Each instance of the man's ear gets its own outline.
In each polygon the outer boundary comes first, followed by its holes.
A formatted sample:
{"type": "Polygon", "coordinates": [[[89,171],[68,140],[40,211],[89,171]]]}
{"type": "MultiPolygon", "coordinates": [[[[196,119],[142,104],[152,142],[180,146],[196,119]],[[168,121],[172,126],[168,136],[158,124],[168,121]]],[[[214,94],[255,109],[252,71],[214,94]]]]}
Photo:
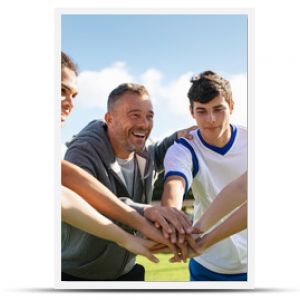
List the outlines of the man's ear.
{"type": "Polygon", "coordinates": [[[104,117],[106,124],[109,124],[107,125],[111,124],[112,120],[112,116],[110,112],[106,112],[104,117]]]}

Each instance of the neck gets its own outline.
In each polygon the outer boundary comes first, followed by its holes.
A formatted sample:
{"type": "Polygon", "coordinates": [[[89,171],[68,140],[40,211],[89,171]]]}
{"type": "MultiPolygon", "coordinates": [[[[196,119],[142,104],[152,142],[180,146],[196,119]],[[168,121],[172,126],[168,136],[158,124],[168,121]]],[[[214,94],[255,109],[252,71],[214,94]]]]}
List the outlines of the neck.
{"type": "Polygon", "coordinates": [[[218,147],[219,148],[223,148],[230,140],[232,132],[232,129],[230,125],[228,128],[228,129],[225,130],[220,137],[219,136],[216,140],[212,141],[206,140],[203,136],[203,138],[205,141],[207,143],[212,146],[218,147]]]}

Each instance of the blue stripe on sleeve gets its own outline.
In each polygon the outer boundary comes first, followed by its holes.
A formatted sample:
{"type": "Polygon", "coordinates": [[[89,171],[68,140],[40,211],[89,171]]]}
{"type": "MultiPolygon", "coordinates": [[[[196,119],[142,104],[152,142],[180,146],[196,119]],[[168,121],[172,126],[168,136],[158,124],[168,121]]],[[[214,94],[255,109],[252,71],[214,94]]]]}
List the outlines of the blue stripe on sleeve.
{"type": "Polygon", "coordinates": [[[168,177],[173,176],[177,176],[182,177],[185,181],[185,194],[183,195],[186,195],[188,191],[188,181],[186,176],[182,172],[174,171],[169,171],[166,175],[165,173],[164,179],[165,181],[168,177]]]}
{"type": "Polygon", "coordinates": [[[176,143],[183,145],[185,147],[191,152],[193,165],[193,178],[195,177],[199,170],[199,163],[197,157],[193,148],[185,139],[181,138],[177,140],[176,143]]]}

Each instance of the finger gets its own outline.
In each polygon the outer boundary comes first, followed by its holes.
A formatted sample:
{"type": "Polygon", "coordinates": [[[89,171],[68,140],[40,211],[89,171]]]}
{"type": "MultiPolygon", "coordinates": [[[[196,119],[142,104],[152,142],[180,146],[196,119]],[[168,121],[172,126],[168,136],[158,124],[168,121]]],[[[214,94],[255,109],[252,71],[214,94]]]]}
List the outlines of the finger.
{"type": "Polygon", "coordinates": [[[174,256],[170,258],[169,261],[171,263],[175,263],[176,262],[174,256]]]}
{"type": "Polygon", "coordinates": [[[172,263],[181,262],[182,260],[182,258],[181,253],[180,255],[174,256],[169,259],[169,262],[172,263]]]}
{"type": "Polygon", "coordinates": [[[186,242],[187,240],[188,244],[194,253],[195,251],[196,255],[199,251],[196,240],[190,235],[187,235],[186,238],[186,242]]]}
{"type": "Polygon", "coordinates": [[[187,127],[187,131],[186,138],[190,140],[194,138],[193,137],[190,133],[192,131],[198,128],[198,127],[194,125],[195,126],[192,126],[188,128],[187,127]]]}
{"type": "Polygon", "coordinates": [[[168,247],[164,245],[164,247],[159,248],[152,250],[151,248],[151,253],[172,253],[169,247],[168,247]]]}
{"type": "Polygon", "coordinates": [[[174,244],[177,242],[176,233],[172,233],[170,236],[171,242],[174,244]]]}
{"type": "Polygon", "coordinates": [[[181,224],[178,220],[178,211],[176,208],[172,210],[167,210],[169,211],[165,212],[164,216],[170,224],[168,225],[171,227],[170,225],[172,224],[178,232],[183,234],[185,233],[184,229],[181,224]]]}
{"type": "Polygon", "coordinates": [[[180,221],[183,228],[185,232],[185,233],[190,234],[192,232],[193,228],[192,223],[189,219],[187,215],[182,211],[178,211],[178,218],[180,221]]]}
{"type": "Polygon", "coordinates": [[[194,125],[192,126],[187,129],[188,131],[192,131],[198,128],[198,126],[196,125],[194,125]]]}
{"type": "Polygon", "coordinates": [[[150,252],[149,250],[145,249],[145,251],[141,254],[143,255],[149,259],[151,261],[155,263],[159,263],[159,259],[150,252]]]}
{"type": "Polygon", "coordinates": [[[171,243],[175,244],[177,241],[176,232],[175,228],[171,225],[170,226],[172,229],[172,233],[170,235],[170,239],[171,243]]]}
{"type": "Polygon", "coordinates": [[[191,140],[193,139],[193,136],[191,134],[187,133],[185,137],[186,139],[191,140]]]}
{"type": "Polygon", "coordinates": [[[165,219],[164,216],[160,215],[157,218],[155,223],[156,223],[161,227],[162,227],[164,231],[170,234],[172,233],[172,230],[168,223],[165,219]]]}
{"type": "Polygon", "coordinates": [[[182,258],[185,264],[187,262],[188,252],[187,244],[185,242],[184,244],[180,244],[181,254],[182,254],[182,258]]]}
{"type": "Polygon", "coordinates": [[[185,234],[178,234],[178,238],[177,239],[179,244],[180,244],[184,243],[185,239],[185,234]]]}
{"type": "Polygon", "coordinates": [[[169,239],[170,235],[168,234],[169,233],[164,230],[164,229],[162,230],[163,236],[166,238],[164,239],[169,239]]]}
{"type": "Polygon", "coordinates": [[[168,245],[171,251],[174,255],[174,259],[181,261],[180,260],[179,251],[177,247],[174,245],[170,243],[169,245],[168,245]]]}
{"type": "Polygon", "coordinates": [[[174,222],[174,225],[179,233],[191,233],[192,231],[192,222],[184,212],[176,208],[174,208],[173,207],[172,212],[174,215],[175,221],[172,217],[172,222],[174,222]],[[179,229],[183,228],[182,229],[182,230],[179,229]]]}
{"type": "Polygon", "coordinates": [[[148,249],[152,252],[163,248],[167,247],[166,245],[161,243],[154,242],[150,244],[145,244],[145,245],[147,248],[148,249]]]}

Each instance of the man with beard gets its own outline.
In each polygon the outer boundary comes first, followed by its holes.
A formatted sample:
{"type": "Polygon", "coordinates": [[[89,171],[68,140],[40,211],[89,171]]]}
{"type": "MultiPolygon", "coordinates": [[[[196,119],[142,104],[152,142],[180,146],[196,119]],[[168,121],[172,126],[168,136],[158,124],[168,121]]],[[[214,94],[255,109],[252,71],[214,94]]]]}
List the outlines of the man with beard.
{"type": "MultiPolygon", "coordinates": [[[[190,222],[182,212],[174,208],[153,207],[149,204],[152,198],[153,184],[156,175],[163,170],[163,161],[166,150],[171,146],[176,139],[182,136],[188,136],[188,129],[175,133],[161,142],[146,147],[146,141],[152,131],[154,113],[149,94],[145,87],[138,84],[127,83],[119,86],[110,93],[108,100],[105,122],[98,120],[90,122],[69,144],[65,159],[77,165],[92,175],[123,201],[133,207],[150,220],[167,229],[167,237],[174,229],[168,226],[168,222],[172,223],[181,235],[190,234],[192,230],[190,222]]],[[[110,280],[135,281],[144,280],[144,268],[135,263],[135,255],[123,248],[106,240],[98,238],[75,228],[67,224],[63,224],[63,235],[68,238],[63,239],[62,252],[62,280],[110,280]]],[[[134,229],[122,226],[130,233],[134,233],[134,229]]]]}

